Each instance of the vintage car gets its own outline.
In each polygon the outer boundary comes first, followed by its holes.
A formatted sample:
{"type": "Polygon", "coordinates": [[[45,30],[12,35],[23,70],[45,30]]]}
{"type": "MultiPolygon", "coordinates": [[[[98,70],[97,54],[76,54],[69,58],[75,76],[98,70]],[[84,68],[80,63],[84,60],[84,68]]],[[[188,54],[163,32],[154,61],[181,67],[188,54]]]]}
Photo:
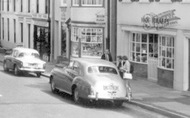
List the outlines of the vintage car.
{"type": "Polygon", "coordinates": [[[120,106],[122,105],[124,101],[130,101],[131,95],[131,89],[126,82],[128,80],[124,80],[121,78],[117,68],[112,62],[110,62],[100,59],[91,59],[77,58],[73,58],[68,65],[62,68],[54,68],[51,73],[50,78],[50,86],[53,93],[55,93],[59,91],[67,93],[73,96],[73,100],[77,103],[79,103],[79,100],[82,98],[89,101],[95,101],[104,100],[113,102],[115,106],[120,106]]]}
{"type": "Polygon", "coordinates": [[[37,74],[37,77],[40,77],[41,75],[41,73],[45,72],[45,66],[46,62],[41,60],[39,57],[39,52],[37,50],[33,49],[26,48],[22,47],[17,47],[13,49],[11,54],[10,55],[6,55],[4,58],[3,65],[4,71],[6,71],[13,70],[15,75],[19,75],[22,72],[33,72],[37,74]]]}

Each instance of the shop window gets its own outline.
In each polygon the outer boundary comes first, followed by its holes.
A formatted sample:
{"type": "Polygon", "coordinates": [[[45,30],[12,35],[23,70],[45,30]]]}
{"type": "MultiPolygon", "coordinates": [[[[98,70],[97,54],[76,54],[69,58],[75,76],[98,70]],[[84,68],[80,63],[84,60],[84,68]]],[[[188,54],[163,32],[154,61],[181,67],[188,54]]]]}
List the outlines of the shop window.
{"type": "Polygon", "coordinates": [[[156,34],[144,34],[138,33],[134,33],[132,34],[131,47],[131,55],[130,57],[131,61],[143,63],[147,63],[147,58],[158,58],[158,35],[156,34]]]}
{"type": "Polygon", "coordinates": [[[148,40],[148,34],[145,34],[133,33],[132,37],[131,46],[131,60],[137,62],[147,63],[147,56],[148,44],[147,46],[148,40]]]}
{"type": "Polygon", "coordinates": [[[81,5],[84,6],[103,6],[103,0],[81,0],[81,5]]]}
{"type": "Polygon", "coordinates": [[[103,28],[89,28],[77,27],[73,27],[71,33],[72,31],[72,54],[73,56],[77,56],[81,55],[81,57],[91,56],[92,57],[100,57],[102,55],[103,47],[103,28]]]}
{"type": "Polygon", "coordinates": [[[163,68],[172,69],[174,69],[174,37],[172,36],[160,36],[159,39],[159,66],[163,68]]]}

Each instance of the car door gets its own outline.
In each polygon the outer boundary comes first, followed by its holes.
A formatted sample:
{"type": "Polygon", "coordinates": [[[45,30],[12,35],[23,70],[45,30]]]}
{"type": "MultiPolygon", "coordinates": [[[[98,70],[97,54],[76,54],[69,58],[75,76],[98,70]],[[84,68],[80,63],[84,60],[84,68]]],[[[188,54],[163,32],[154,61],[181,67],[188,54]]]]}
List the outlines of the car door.
{"type": "Polygon", "coordinates": [[[8,56],[7,60],[6,58],[8,68],[9,68],[13,69],[14,67],[14,62],[16,57],[18,53],[18,50],[13,50],[12,54],[8,56]]]}
{"type": "Polygon", "coordinates": [[[66,86],[66,90],[71,92],[72,90],[72,83],[74,78],[79,75],[80,67],[78,62],[76,60],[73,64],[73,67],[67,70],[67,75],[66,79],[68,79],[66,81],[67,85],[66,86]]]}
{"type": "Polygon", "coordinates": [[[67,93],[71,94],[71,92],[68,88],[68,81],[70,77],[70,70],[74,69],[73,68],[73,63],[75,63],[71,60],[68,66],[58,70],[56,75],[57,81],[57,87],[61,89],[63,91],[67,93]]]}

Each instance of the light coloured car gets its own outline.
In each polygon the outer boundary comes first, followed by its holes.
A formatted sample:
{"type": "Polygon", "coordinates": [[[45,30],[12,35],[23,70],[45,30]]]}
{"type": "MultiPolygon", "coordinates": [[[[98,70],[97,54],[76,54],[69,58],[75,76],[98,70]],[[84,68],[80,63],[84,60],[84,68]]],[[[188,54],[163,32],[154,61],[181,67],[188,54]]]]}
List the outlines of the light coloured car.
{"type": "Polygon", "coordinates": [[[22,47],[17,47],[13,49],[11,54],[4,57],[3,65],[4,71],[6,71],[13,70],[15,75],[19,75],[22,72],[31,72],[36,73],[37,77],[40,77],[41,75],[41,73],[45,72],[45,66],[46,62],[40,59],[39,52],[37,50],[33,49],[26,48],[22,47]]]}
{"type": "Polygon", "coordinates": [[[59,91],[67,93],[73,96],[74,101],[78,104],[81,98],[82,98],[86,100],[93,101],[95,101],[104,100],[113,102],[115,106],[120,106],[122,105],[124,101],[130,101],[131,97],[131,89],[130,87],[125,80],[121,78],[118,70],[116,66],[116,65],[111,62],[100,59],[93,59],[77,58],[73,58],[75,59],[71,59],[69,65],[62,68],[54,68],[51,73],[50,78],[50,83],[52,92],[55,93],[59,91]]]}

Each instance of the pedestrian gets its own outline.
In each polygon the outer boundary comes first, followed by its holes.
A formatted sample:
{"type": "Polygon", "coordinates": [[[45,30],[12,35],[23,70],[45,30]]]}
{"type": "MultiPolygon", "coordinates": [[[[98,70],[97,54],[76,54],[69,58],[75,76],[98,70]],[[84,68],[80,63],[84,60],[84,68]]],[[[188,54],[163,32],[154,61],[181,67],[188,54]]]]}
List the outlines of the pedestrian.
{"type": "Polygon", "coordinates": [[[117,56],[117,67],[119,71],[121,77],[123,77],[123,72],[121,70],[122,65],[123,67],[122,60],[122,56],[117,56]]]}
{"type": "Polygon", "coordinates": [[[113,61],[112,58],[111,54],[108,48],[107,50],[106,48],[105,53],[101,56],[101,60],[102,59],[112,62],[113,61]]]}

